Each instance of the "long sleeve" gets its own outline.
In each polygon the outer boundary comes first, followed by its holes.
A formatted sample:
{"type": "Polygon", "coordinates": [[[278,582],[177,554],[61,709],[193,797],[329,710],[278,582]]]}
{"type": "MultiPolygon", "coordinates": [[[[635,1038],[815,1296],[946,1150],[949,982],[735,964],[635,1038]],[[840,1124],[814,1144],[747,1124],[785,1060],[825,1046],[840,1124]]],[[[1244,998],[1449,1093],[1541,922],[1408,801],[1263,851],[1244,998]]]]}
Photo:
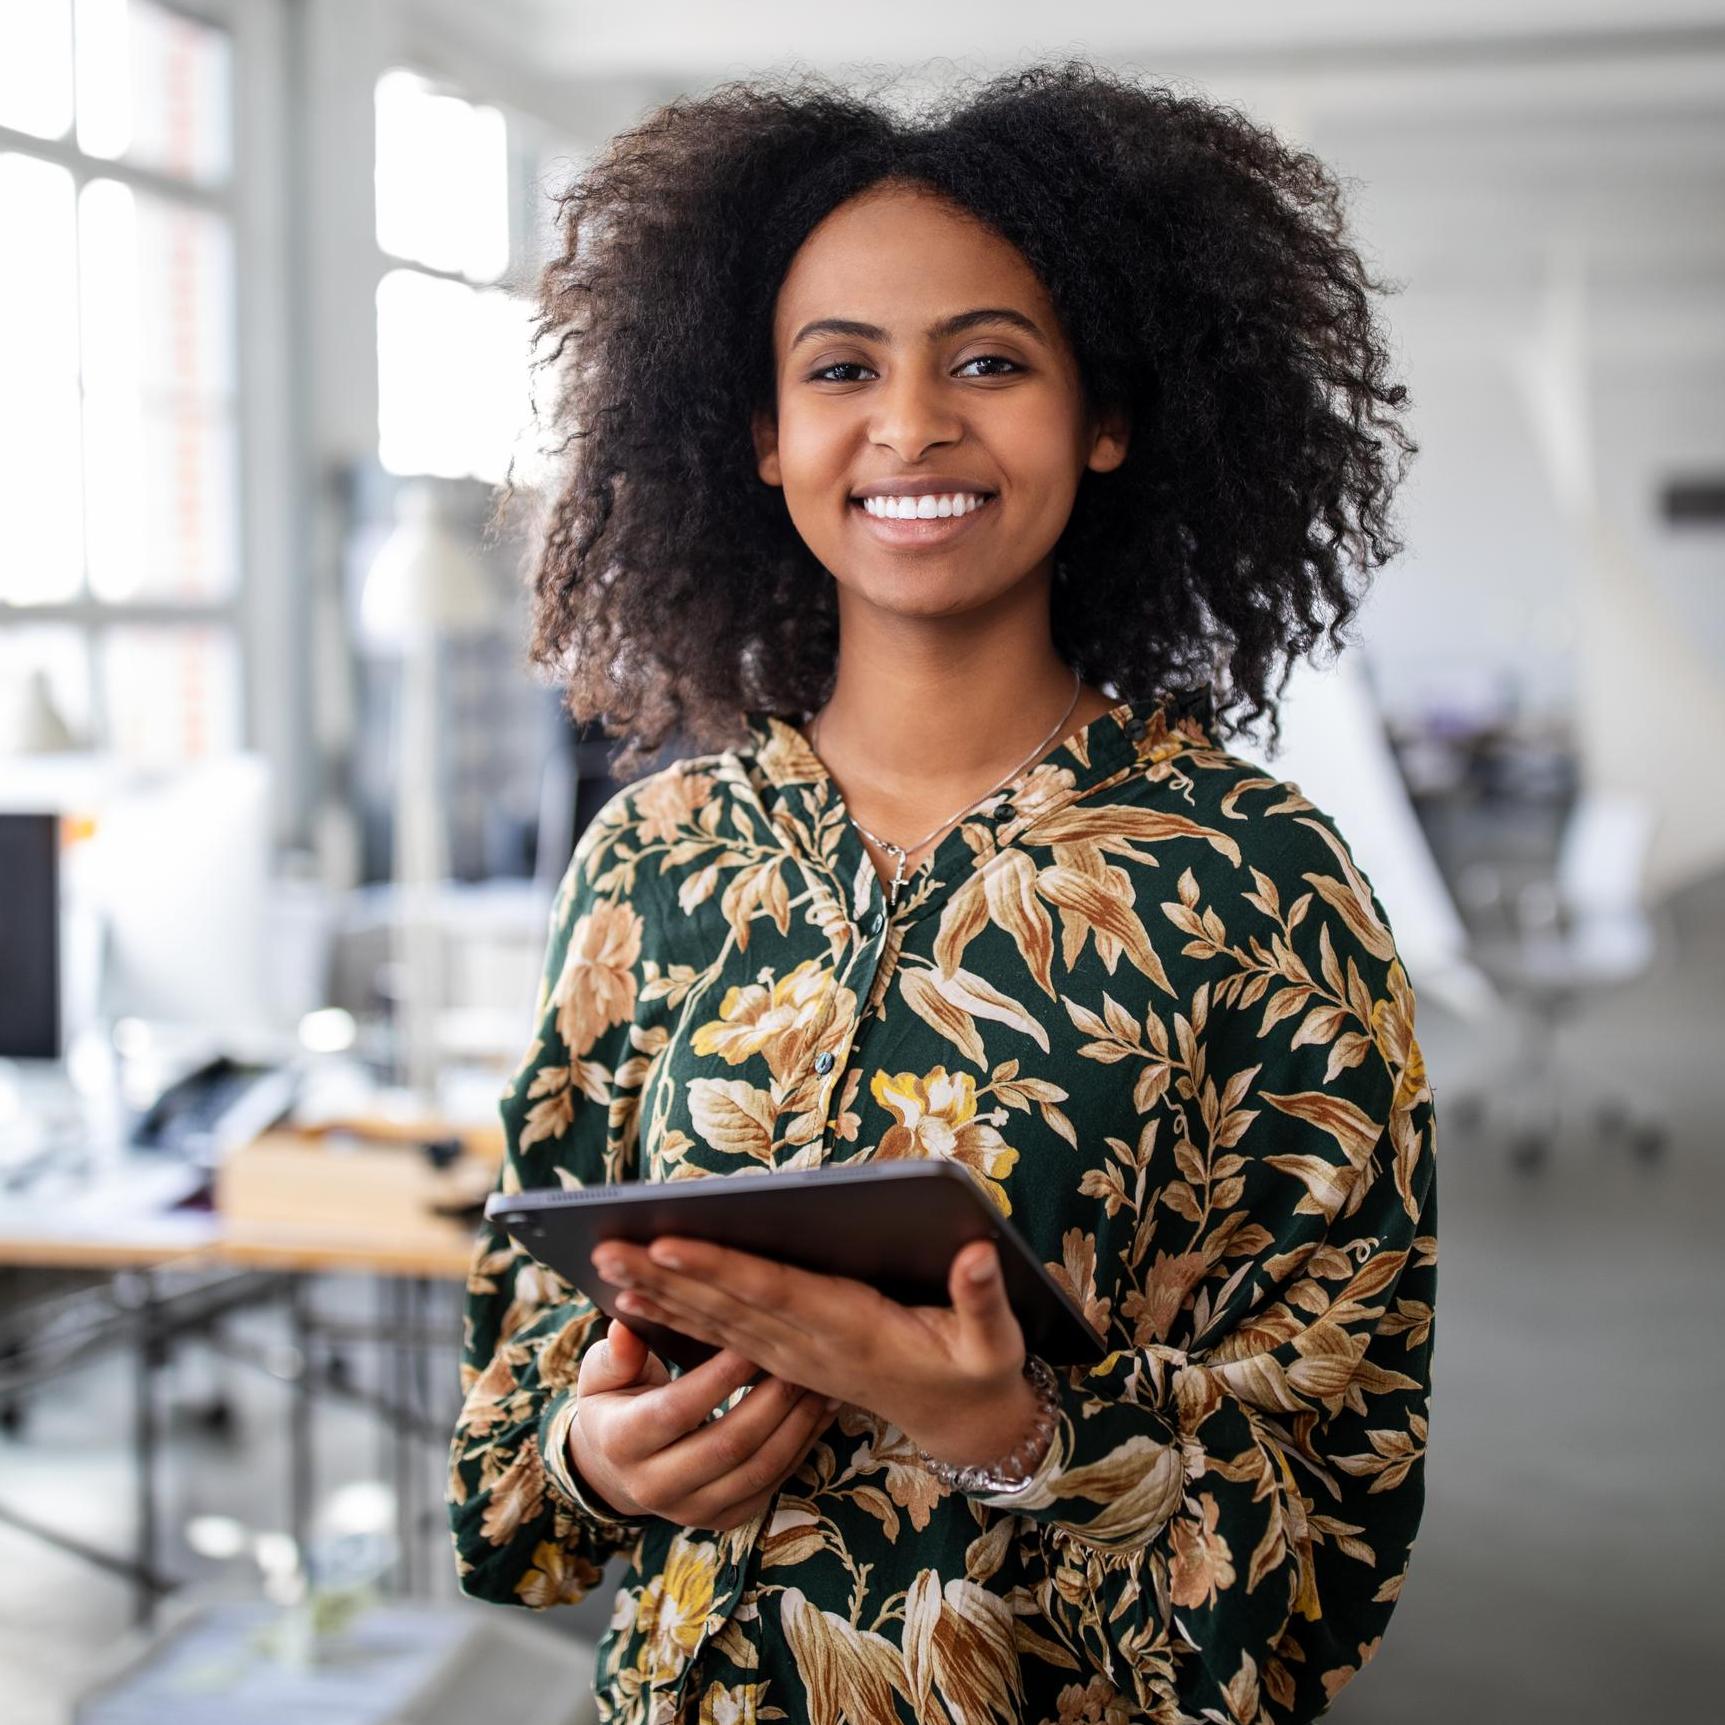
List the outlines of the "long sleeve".
{"type": "MultiPolygon", "coordinates": [[[[599,1582],[607,1557],[632,1545],[644,1521],[616,1517],[574,1475],[565,1446],[585,1349],[603,1337],[607,1320],[586,1296],[539,1263],[495,1224],[483,1222],[467,1279],[460,1372],[465,1397],[452,1438],[446,1499],[460,1587],[468,1596],[535,1609],[577,1601],[599,1582]]],[[[506,1151],[495,1189],[506,1192],[558,1185],[568,1188],[636,1178],[636,1116],[645,1061],[635,1016],[644,921],[624,889],[634,883],[627,865],[597,872],[616,829],[614,804],[589,823],[556,896],[535,1007],[536,1033],[500,1102],[506,1151]]]]}
{"type": "Polygon", "coordinates": [[[1133,1338],[1093,1368],[1056,1371],[1064,1408],[1052,1446],[1026,1486],[975,1500],[1026,1517],[1048,1560],[1047,1611],[1093,1668],[1157,1720],[1284,1721],[1314,1718],[1373,1653],[1396,1600],[1421,1510],[1436,1260],[1433,1103],[1414,1029],[1414,1001],[1383,912],[1329,819],[1301,801],[1297,818],[1267,821],[1261,868],[1216,857],[1185,871],[1160,911],[1185,935],[1199,981],[1169,1009],[1085,1015],[1094,1058],[1140,1061],[1137,1130],[1124,1130],[1085,1187],[1099,1198],[1097,1235],[1067,1242],[1069,1271],[1093,1258],[1101,1317],[1133,1338]]]}

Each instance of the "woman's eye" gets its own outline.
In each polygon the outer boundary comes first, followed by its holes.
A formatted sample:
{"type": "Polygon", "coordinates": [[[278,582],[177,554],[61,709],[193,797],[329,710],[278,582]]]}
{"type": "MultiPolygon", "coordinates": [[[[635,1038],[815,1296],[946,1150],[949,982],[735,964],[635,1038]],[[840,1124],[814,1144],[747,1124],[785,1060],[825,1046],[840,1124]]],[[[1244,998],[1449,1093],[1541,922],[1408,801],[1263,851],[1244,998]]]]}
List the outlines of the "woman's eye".
{"type": "Polygon", "coordinates": [[[1010,368],[1007,373],[992,371],[983,375],[1008,375],[1022,369],[1016,362],[999,355],[981,355],[966,361],[960,369],[964,370],[974,365],[1004,366],[1010,368]]]}
{"type": "MultiPolygon", "coordinates": [[[[828,381],[842,384],[858,380],[853,376],[836,374],[866,372],[871,369],[861,362],[833,362],[811,374],[810,381],[828,381]]],[[[1005,367],[1005,371],[993,369],[980,374],[984,376],[1010,375],[1024,369],[1020,364],[1001,355],[982,355],[963,362],[958,369],[960,375],[974,366],[1005,367]]]]}
{"type": "Polygon", "coordinates": [[[869,369],[860,362],[836,362],[817,371],[811,377],[811,381],[827,381],[844,382],[855,381],[851,378],[831,376],[834,372],[865,370],[869,369]]]}

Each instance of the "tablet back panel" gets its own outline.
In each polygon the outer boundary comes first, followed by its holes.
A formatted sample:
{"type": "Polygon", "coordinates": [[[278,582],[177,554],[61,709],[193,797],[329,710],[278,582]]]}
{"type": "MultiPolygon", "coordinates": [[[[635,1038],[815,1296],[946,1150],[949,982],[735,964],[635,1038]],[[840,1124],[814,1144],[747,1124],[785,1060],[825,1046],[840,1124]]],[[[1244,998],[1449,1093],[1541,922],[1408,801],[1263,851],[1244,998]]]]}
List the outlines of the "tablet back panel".
{"type": "Polygon", "coordinates": [[[827,1165],[813,1169],[491,1195],[485,1210],[535,1256],[639,1334],[669,1363],[687,1369],[717,1352],[712,1344],[613,1309],[614,1288],[593,1271],[590,1255],[602,1239],[620,1239],[643,1245],[663,1235],[700,1239],[812,1271],[864,1281],[900,1304],[948,1306],[948,1273],[953,1256],[972,1239],[995,1240],[1010,1301],[1025,1335],[1026,1347],[1052,1365],[1095,1364],[1108,1346],[962,1163],[933,1159],[827,1165]]]}

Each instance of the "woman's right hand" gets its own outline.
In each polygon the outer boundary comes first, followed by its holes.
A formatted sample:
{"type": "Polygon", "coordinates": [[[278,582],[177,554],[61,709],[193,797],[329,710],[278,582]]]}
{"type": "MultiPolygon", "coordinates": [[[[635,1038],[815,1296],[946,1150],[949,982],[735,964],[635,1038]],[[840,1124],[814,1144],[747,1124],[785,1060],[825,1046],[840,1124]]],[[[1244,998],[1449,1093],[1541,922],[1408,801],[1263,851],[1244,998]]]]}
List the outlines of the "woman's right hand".
{"type": "Polygon", "coordinates": [[[612,1509],[629,1516],[656,1516],[689,1527],[725,1531],[756,1516],[803,1459],[836,1410],[819,1395],[768,1374],[734,1407],[708,1425],[702,1422],[725,1399],[761,1369],[732,1349],[724,1349],[674,1379],[644,1341],[622,1321],[612,1319],[604,1342],[586,1350],[577,1383],[578,1412],[569,1429],[570,1462],[583,1483],[612,1509]]]}

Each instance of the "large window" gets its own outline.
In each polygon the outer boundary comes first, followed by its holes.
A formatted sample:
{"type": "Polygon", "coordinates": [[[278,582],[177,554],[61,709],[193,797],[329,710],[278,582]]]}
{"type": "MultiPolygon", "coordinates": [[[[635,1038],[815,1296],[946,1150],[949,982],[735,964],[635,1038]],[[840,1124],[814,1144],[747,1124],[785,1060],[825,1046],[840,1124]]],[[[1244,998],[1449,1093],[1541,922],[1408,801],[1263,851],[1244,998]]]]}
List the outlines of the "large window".
{"type": "MultiPolygon", "coordinates": [[[[378,475],[364,474],[355,491],[356,524],[368,534],[387,529],[397,480],[436,481],[446,513],[478,550],[499,482],[512,471],[517,486],[538,483],[543,466],[528,384],[533,292],[550,240],[555,197],[567,182],[574,158],[567,140],[543,116],[493,105],[421,70],[397,66],[375,81],[375,235],[382,262],[376,296],[378,475]]],[[[525,591],[508,567],[513,551],[491,551],[499,611],[489,629],[441,644],[441,764],[452,873],[461,879],[533,873],[547,759],[563,748],[566,729],[555,694],[522,673],[528,620],[525,591]]],[[[387,655],[363,652],[358,674],[359,721],[352,778],[365,832],[363,869],[368,879],[387,874],[394,777],[395,670],[387,655]]],[[[357,581],[349,615],[359,614],[357,581]]]]}
{"type": "Polygon", "coordinates": [[[499,482],[528,421],[526,378],[530,325],[520,266],[512,270],[510,140],[503,112],[449,93],[408,69],[393,69],[376,83],[376,234],[381,251],[400,266],[386,270],[377,290],[379,461],[391,473],[499,482]]]}
{"type": "Polygon", "coordinates": [[[43,706],[80,741],[150,761],[177,761],[229,750],[243,742],[238,607],[241,580],[231,119],[232,53],[227,30],[150,0],[5,0],[0,6],[0,226],[8,251],[0,279],[0,687],[12,722],[27,698],[41,727],[43,706]]]}

